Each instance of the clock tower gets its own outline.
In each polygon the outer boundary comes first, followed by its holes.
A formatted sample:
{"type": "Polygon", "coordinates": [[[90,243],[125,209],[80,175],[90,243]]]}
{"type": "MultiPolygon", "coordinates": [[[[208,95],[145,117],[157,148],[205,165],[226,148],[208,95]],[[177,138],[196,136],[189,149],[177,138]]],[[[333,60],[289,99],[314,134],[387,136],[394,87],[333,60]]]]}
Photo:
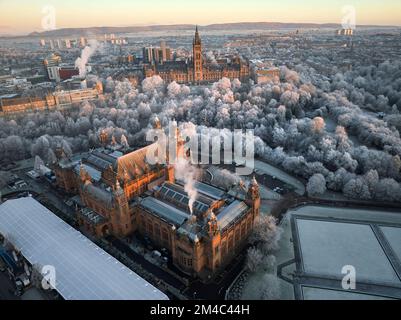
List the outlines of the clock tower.
{"type": "Polygon", "coordinates": [[[203,69],[202,56],[202,49],[201,40],[198,32],[198,28],[196,25],[196,29],[195,36],[193,42],[193,58],[194,78],[194,82],[201,82],[203,79],[203,72],[202,67],[203,69]]]}

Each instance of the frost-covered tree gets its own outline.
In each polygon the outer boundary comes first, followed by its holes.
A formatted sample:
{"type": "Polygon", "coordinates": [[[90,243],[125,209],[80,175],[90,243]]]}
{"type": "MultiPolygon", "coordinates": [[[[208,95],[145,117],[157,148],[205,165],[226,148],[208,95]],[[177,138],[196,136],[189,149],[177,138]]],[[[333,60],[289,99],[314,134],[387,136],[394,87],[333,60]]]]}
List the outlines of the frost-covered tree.
{"type": "Polygon", "coordinates": [[[279,279],[276,275],[267,273],[267,274],[263,275],[262,279],[258,285],[255,289],[259,293],[261,301],[262,300],[276,300],[280,299],[281,292],[280,285],[280,281],[279,279]]]}
{"type": "Polygon", "coordinates": [[[45,162],[55,161],[51,152],[62,145],[68,155],[100,146],[99,135],[103,130],[117,141],[126,141],[133,148],[144,144],[144,136],[156,114],[165,128],[172,118],[181,123],[191,122],[198,127],[237,129],[255,129],[255,151],[261,159],[309,181],[314,174],[321,174],[325,179],[327,188],[334,191],[352,193],[355,198],[367,198],[366,187],[356,192],[361,179],[365,181],[372,179],[367,185],[372,199],[387,201],[401,201],[390,195],[388,191],[401,186],[401,143],[399,117],[401,106],[401,82],[399,78],[401,63],[396,61],[369,66],[356,66],[351,70],[342,73],[335,65],[336,58],[325,52],[311,53],[303,62],[281,68],[280,80],[259,84],[224,78],[211,85],[191,88],[175,83],[167,84],[158,76],[148,78],[135,87],[127,80],[114,80],[107,75],[110,70],[100,70],[98,80],[102,81],[105,89],[105,95],[97,100],[81,104],[63,112],[33,113],[12,119],[0,118],[0,160],[3,164],[38,154],[45,162]],[[333,65],[333,70],[327,75],[323,75],[309,66],[307,60],[317,65],[333,65]],[[379,187],[374,187],[374,179],[367,174],[373,170],[378,174],[379,187]],[[384,112],[385,116],[379,118],[374,112],[384,112]],[[394,179],[390,183],[383,179],[394,179]]]}
{"type": "Polygon", "coordinates": [[[306,189],[309,196],[315,196],[324,194],[326,191],[326,181],[325,177],[321,174],[317,173],[312,175],[307,184],[306,189]]]}
{"type": "Polygon", "coordinates": [[[282,230],[277,224],[276,218],[270,215],[260,215],[256,223],[255,224],[253,232],[250,237],[250,243],[257,243],[258,247],[265,255],[274,251],[279,248],[279,241],[281,237],[282,230]]]}
{"type": "Polygon", "coordinates": [[[345,184],[343,190],[344,195],[351,198],[362,199],[368,200],[371,199],[371,196],[368,185],[363,178],[357,177],[359,178],[352,179],[345,184]]]}
{"type": "Polygon", "coordinates": [[[274,255],[267,255],[258,248],[256,247],[250,247],[247,252],[247,256],[245,266],[247,270],[253,273],[261,271],[268,272],[272,272],[274,269],[276,263],[276,259],[274,255]]]}

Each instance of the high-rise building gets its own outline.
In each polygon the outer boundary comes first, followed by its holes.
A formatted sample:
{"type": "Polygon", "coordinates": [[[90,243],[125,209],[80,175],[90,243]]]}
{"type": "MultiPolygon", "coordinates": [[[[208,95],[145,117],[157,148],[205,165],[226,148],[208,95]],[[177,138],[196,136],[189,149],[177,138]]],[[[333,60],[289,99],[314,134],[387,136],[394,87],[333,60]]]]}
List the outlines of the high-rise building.
{"type": "Polygon", "coordinates": [[[166,46],[166,42],[161,40],[160,47],[144,47],[143,50],[143,60],[145,63],[154,64],[162,64],[167,61],[171,61],[171,50],[170,48],[166,46]]]}
{"type": "Polygon", "coordinates": [[[146,63],[152,63],[154,61],[153,54],[153,48],[151,47],[144,47],[143,50],[143,61],[146,63]]]}
{"type": "Polygon", "coordinates": [[[50,56],[43,61],[48,77],[51,80],[60,81],[59,68],[59,66],[61,62],[61,58],[60,56],[55,54],[51,54],[50,56]]]}
{"type": "Polygon", "coordinates": [[[87,38],[81,37],[80,40],[80,45],[81,47],[85,47],[87,42],[86,39],[87,38]]]}
{"type": "Polygon", "coordinates": [[[161,50],[159,48],[155,47],[153,47],[152,50],[153,61],[156,63],[160,63],[162,58],[161,50]]]}
{"type": "Polygon", "coordinates": [[[61,57],[58,55],[53,53],[48,57],[45,60],[44,58],[44,62],[43,62],[46,67],[58,66],[62,61],[61,57]]]}
{"type": "Polygon", "coordinates": [[[69,39],[65,39],[65,47],[67,48],[71,48],[71,41],[69,39]]]}
{"type": "Polygon", "coordinates": [[[197,26],[193,42],[193,54],[192,58],[185,61],[171,61],[171,51],[166,48],[167,61],[160,63],[152,63],[144,56],[144,62],[149,64],[144,64],[144,74],[146,77],[150,77],[154,75],[159,75],[164,81],[169,82],[175,81],[179,83],[205,83],[217,81],[224,77],[228,78],[232,80],[237,78],[242,81],[248,80],[250,76],[250,68],[249,61],[243,59],[237,55],[232,55],[231,57],[223,59],[219,59],[217,64],[208,62],[203,59],[202,50],[202,43],[197,26]]]}
{"type": "Polygon", "coordinates": [[[165,41],[161,41],[160,46],[162,53],[162,60],[163,62],[167,61],[166,43],[165,41]]]}
{"type": "Polygon", "coordinates": [[[347,29],[340,29],[336,31],[337,36],[338,35],[342,35],[351,36],[353,35],[353,29],[349,28],[347,29]]]}

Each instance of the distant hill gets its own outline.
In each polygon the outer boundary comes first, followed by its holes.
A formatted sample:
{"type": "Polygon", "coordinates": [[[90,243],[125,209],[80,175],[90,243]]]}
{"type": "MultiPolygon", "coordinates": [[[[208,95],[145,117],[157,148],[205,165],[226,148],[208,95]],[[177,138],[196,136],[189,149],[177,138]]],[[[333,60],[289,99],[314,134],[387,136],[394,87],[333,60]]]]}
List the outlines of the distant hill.
{"type": "MultiPolygon", "coordinates": [[[[78,35],[120,33],[148,32],[151,31],[166,31],[193,30],[196,25],[188,24],[177,24],[173,25],[159,25],[141,26],[119,27],[99,27],[77,28],[65,28],[48,31],[30,33],[29,36],[35,37],[52,36],[56,37],[63,36],[78,35]]],[[[289,29],[322,28],[341,28],[340,24],[329,23],[325,24],[309,23],[291,23],[269,22],[241,22],[235,23],[212,24],[204,26],[201,26],[201,30],[207,31],[232,29],[237,30],[252,30],[275,29],[289,29]]],[[[364,26],[367,27],[376,27],[387,28],[383,26],[364,26]]]]}
{"type": "Polygon", "coordinates": [[[62,36],[77,35],[115,33],[129,33],[138,32],[157,31],[180,30],[189,30],[194,28],[194,25],[184,24],[178,25],[162,25],[142,26],[120,27],[98,27],[76,28],[65,28],[48,31],[40,32],[34,32],[29,34],[29,36],[62,36]]]}

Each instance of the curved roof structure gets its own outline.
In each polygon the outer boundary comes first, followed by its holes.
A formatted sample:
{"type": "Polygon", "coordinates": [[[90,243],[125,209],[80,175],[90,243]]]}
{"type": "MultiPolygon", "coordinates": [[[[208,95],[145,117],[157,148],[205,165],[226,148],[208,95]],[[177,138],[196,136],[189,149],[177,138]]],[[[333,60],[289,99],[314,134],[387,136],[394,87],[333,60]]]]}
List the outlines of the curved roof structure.
{"type": "Polygon", "coordinates": [[[31,264],[38,264],[42,266],[54,266],[56,279],[56,289],[65,300],[164,300],[169,299],[166,295],[139,276],[58,217],[31,197],[5,201],[0,207],[0,233],[11,236],[13,243],[31,264]]]}

